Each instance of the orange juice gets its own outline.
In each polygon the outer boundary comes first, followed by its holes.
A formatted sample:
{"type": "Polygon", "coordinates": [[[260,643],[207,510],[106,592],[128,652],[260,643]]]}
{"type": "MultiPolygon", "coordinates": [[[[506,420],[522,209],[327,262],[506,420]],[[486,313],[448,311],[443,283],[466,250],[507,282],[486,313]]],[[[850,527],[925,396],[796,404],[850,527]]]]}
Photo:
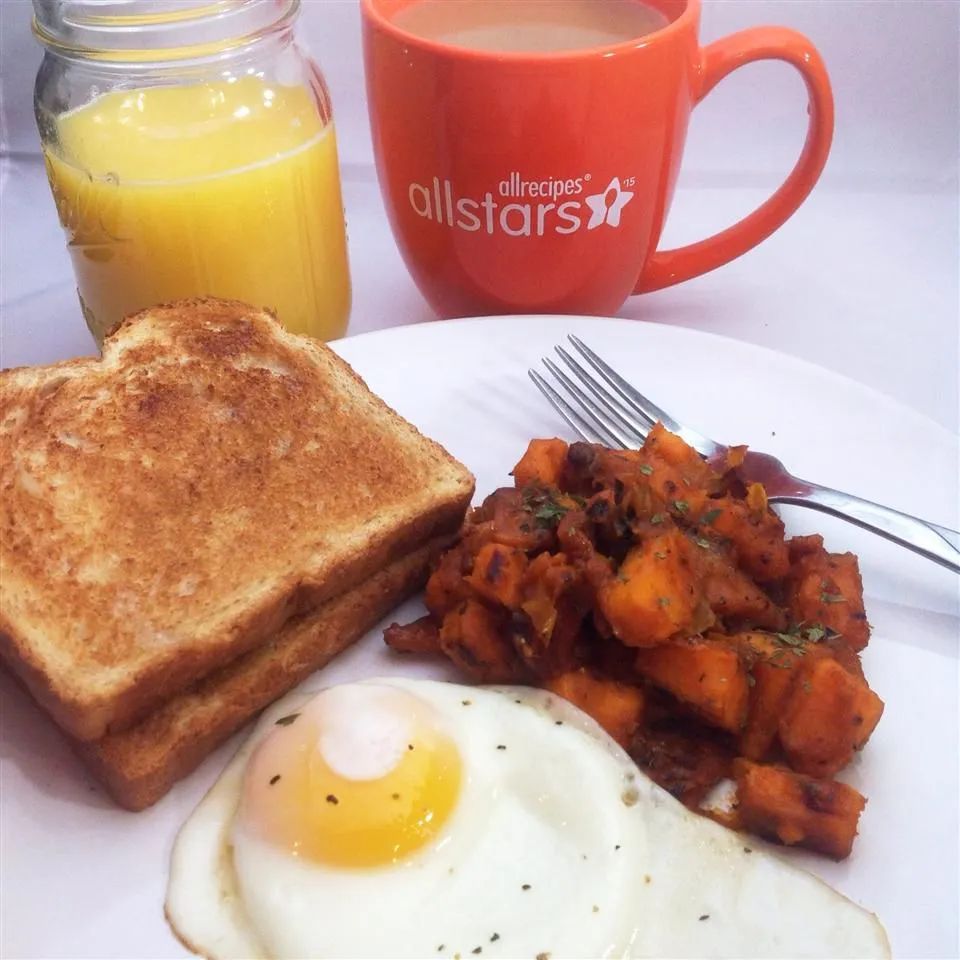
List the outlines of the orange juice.
{"type": "Polygon", "coordinates": [[[242,300],[271,309],[288,329],[327,339],[341,336],[346,330],[351,297],[334,127],[322,119],[310,90],[248,77],[186,86],[159,86],[110,92],[60,117],[55,142],[45,148],[47,171],[69,247],[86,320],[98,342],[125,315],[156,303],[181,297],[209,295],[242,300]]]}

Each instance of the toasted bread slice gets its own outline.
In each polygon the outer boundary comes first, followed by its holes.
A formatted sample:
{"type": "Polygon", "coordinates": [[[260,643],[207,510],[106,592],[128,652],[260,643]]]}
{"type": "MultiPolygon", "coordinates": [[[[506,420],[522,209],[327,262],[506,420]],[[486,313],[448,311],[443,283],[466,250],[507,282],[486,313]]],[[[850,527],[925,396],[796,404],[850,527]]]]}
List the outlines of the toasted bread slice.
{"type": "Polygon", "coordinates": [[[156,802],[178,781],[198,766],[207,755],[256,714],[358,639],[400,602],[424,584],[429,564],[450,540],[443,537],[397,561],[351,590],[288,622],[273,639],[210,674],[191,689],[167,702],[133,728],[92,742],[75,742],[77,751],[119,805],[138,811],[156,802]]]}
{"type": "Polygon", "coordinates": [[[0,653],[57,722],[76,738],[89,741],[128,727],[196,680],[273,636],[285,621],[336,596],[437,535],[457,530],[472,494],[473,478],[465,468],[380,401],[344,361],[317,341],[287,333],[269,314],[237,302],[204,299],[151,308],[125,321],[106,341],[102,358],[0,372],[0,653]]]}

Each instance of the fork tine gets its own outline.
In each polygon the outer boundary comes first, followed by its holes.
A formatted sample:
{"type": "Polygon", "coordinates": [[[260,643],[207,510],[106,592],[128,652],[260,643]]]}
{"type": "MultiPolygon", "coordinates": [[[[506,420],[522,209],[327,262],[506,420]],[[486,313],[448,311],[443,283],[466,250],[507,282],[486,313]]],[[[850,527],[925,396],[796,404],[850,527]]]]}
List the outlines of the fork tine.
{"type": "Polygon", "coordinates": [[[704,456],[710,456],[717,452],[719,445],[696,431],[680,423],[638,391],[578,338],[571,333],[568,338],[572,345],[597,372],[621,397],[632,409],[651,420],[659,420],[667,430],[677,434],[704,456]]]}
{"type": "Polygon", "coordinates": [[[642,420],[616,397],[604,388],[602,384],[579,364],[564,348],[558,345],[554,349],[565,363],[578,378],[594,395],[597,401],[628,439],[638,446],[644,443],[652,421],[642,420]]]}
{"type": "Polygon", "coordinates": [[[600,442],[601,438],[593,429],[554,389],[535,369],[529,369],[528,374],[535,385],[548,401],[581,439],[588,442],[600,442]]]}
{"type": "Polygon", "coordinates": [[[577,402],[583,415],[595,425],[604,438],[607,446],[618,446],[625,449],[629,446],[629,442],[618,432],[615,426],[609,418],[602,416],[605,412],[597,407],[590,397],[549,358],[542,358],[543,363],[556,379],[565,389],[570,397],[577,402]]]}
{"type": "MultiPolygon", "coordinates": [[[[531,370],[530,375],[543,392],[544,386],[550,393],[545,394],[552,404],[558,409],[565,420],[570,423],[570,417],[575,417],[580,427],[577,431],[584,439],[592,443],[601,443],[609,448],[619,446],[619,440],[606,427],[603,421],[588,407],[579,404],[579,409],[570,405],[567,399],[557,392],[552,385],[535,370],[531,370]]],[[[575,395],[572,400],[577,401],[575,395]]]]}

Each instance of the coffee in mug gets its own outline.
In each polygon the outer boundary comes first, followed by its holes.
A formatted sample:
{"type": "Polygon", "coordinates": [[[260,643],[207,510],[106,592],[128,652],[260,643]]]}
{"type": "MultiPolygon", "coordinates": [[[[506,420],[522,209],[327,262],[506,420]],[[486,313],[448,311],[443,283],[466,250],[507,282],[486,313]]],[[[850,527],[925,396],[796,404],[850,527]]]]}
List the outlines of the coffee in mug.
{"type": "Polygon", "coordinates": [[[783,224],[807,197],[826,163],[833,131],[833,100],[825,66],[809,40],[794,31],[775,27],[753,28],[699,47],[700,0],[362,0],[365,65],[375,158],[387,212],[402,255],[421,292],[440,316],[516,313],[612,314],[630,294],[658,289],[703,274],[743,254],[783,224]],[[657,251],[677,179],[691,110],[726,75],[748,62],[782,59],[802,74],[809,96],[806,143],[794,169],[779,190],[747,218],[712,237],[675,250],[657,251]]]}
{"type": "Polygon", "coordinates": [[[668,17],[658,9],[638,0],[418,0],[397,13],[393,23],[418,37],[479,51],[542,52],[575,50],[624,42],[659,30],[669,23],[668,17]]]}

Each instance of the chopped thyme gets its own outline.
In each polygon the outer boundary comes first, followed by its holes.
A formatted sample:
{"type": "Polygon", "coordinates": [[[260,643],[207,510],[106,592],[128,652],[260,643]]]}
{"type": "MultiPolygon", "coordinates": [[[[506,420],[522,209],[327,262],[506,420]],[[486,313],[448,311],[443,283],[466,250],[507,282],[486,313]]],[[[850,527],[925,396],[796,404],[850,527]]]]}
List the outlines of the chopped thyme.
{"type": "Polygon", "coordinates": [[[743,852],[746,854],[750,854],[753,852],[751,847],[745,846],[743,848],[743,852]]]}
{"type": "Polygon", "coordinates": [[[283,726],[287,726],[293,723],[299,717],[300,713],[294,713],[280,718],[275,721],[275,725],[283,726]]]}
{"type": "Polygon", "coordinates": [[[561,720],[556,720],[554,725],[561,726],[563,725],[563,721],[561,720]]]}
{"type": "Polygon", "coordinates": [[[269,785],[273,785],[277,783],[281,778],[281,774],[275,774],[269,781],[269,785]]]}
{"type": "Polygon", "coordinates": [[[500,935],[498,933],[494,932],[490,938],[491,943],[495,942],[500,939],[500,935]]]}
{"type": "Polygon", "coordinates": [[[547,527],[554,526],[568,512],[569,508],[555,501],[549,492],[533,491],[525,491],[522,498],[523,509],[530,513],[540,526],[547,527]]]}
{"type": "Polygon", "coordinates": [[[667,558],[668,554],[663,551],[655,551],[654,555],[657,560],[663,560],[667,558]]]}
{"type": "Polygon", "coordinates": [[[810,693],[812,690],[812,686],[809,680],[804,680],[802,684],[803,691],[806,693],[810,693]]]}
{"type": "Polygon", "coordinates": [[[781,643],[793,648],[803,648],[804,640],[800,635],[789,633],[777,633],[775,635],[781,643]]]}
{"type": "Polygon", "coordinates": [[[722,512],[722,508],[713,508],[705,513],[700,519],[700,523],[704,525],[711,525],[722,512]]]}
{"type": "Polygon", "coordinates": [[[699,916],[699,921],[703,921],[708,920],[710,915],[708,914],[703,914],[699,916]]]}
{"type": "Polygon", "coordinates": [[[471,952],[475,955],[479,955],[482,951],[482,946],[476,946],[471,952]]]}
{"type": "Polygon", "coordinates": [[[502,744],[498,744],[496,748],[497,750],[504,751],[507,749],[506,745],[502,744]]]}
{"type": "Polygon", "coordinates": [[[466,699],[461,701],[463,706],[468,706],[472,704],[472,700],[466,699]]]}
{"type": "Polygon", "coordinates": [[[669,597],[663,596],[659,596],[657,602],[659,607],[664,608],[670,605],[671,601],[669,597]]]}
{"type": "Polygon", "coordinates": [[[703,549],[710,549],[711,545],[710,541],[702,537],[698,537],[694,540],[697,546],[703,549]]]}
{"type": "Polygon", "coordinates": [[[658,512],[653,514],[650,518],[650,523],[656,525],[662,524],[665,518],[665,513],[658,512]]]}
{"type": "Polygon", "coordinates": [[[648,476],[652,475],[654,471],[652,466],[646,464],[642,464],[639,466],[639,470],[643,475],[648,476]]]}
{"type": "Polygon", "coordinates": [[[754,687],[756,683],[755,678],[752,673],[747,673],[746,677],[746,681],[749,687],[754,687]]]}
{"type": "Polygon", "coordinates": [[[528,883],[524,883],[526,884],[522,884],[521,888],[522,890],[527,891],[531,889],[531,885],[528,883]]]}
{"type": "Polygon", "coordinates": [[[820,599],[822,603],[831,604],[842,603],[846,602],[846,598],[839,594],[831,593],[823,591],[820,595],[820,599]]]}
{"type": "Polygon", "coordinates": [[[673,508],[679,513],[684,514],[689,511],[689,502],[682,500],[673,500],[673,508]]]}

